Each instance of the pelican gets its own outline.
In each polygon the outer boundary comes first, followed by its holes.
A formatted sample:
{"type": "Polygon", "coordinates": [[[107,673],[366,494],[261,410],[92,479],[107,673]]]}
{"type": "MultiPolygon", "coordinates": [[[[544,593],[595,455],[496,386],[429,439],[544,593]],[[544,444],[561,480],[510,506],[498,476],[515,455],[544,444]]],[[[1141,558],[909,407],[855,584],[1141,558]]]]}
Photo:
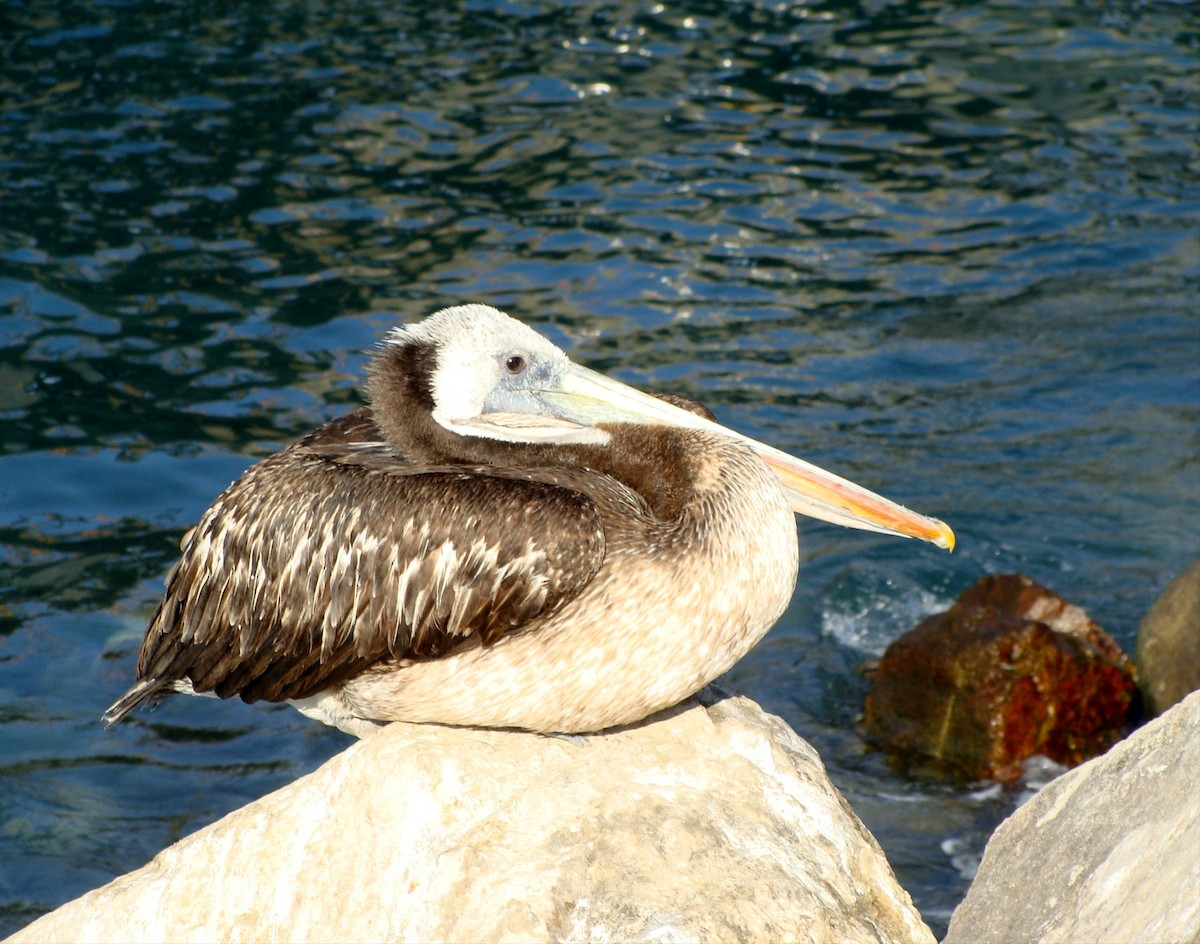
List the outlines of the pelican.
{"type": "Polygon", "coordinates": [[[326,424],[249,470],[220,495],[185,539],[141,648],[135,683],[103,716],[110,727],[137,706],[177,692],[291,704],[306,715],[361,737],[392,720],[580,734],[632,723],[681,701],[730,668],[758,642],[781,615],[793,594],[799,559],[794,512],[853,528],[919,538],[952,550],[951,528],[715,422],[706,408],[684,398],[648,395],[576,364],[533,329],[491,307],[473,304],[444,309],[416,324],[395,328],[374,352],[367,373],[368,406],[326,424]]]}

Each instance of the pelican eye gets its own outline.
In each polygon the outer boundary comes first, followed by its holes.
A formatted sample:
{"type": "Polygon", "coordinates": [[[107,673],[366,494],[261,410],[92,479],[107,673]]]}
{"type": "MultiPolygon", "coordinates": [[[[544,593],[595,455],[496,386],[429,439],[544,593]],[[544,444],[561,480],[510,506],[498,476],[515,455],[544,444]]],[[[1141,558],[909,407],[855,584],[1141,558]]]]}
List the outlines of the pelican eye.
{"type": "Polygon", "coordinates": [[[506,370],[511,374],[517,374],[523,371],[526,366],[526,361],[525,357],[519,354],[512,354],[505,359],[504,366],[506,370]]]}

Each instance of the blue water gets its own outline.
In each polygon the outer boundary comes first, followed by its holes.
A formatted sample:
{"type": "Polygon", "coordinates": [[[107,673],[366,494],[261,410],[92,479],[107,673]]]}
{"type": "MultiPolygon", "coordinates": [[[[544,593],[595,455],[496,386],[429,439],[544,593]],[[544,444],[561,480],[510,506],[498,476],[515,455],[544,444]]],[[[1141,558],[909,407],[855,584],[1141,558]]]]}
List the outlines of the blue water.
{"type": "Polygon", "coordinates": [[[1152,598],[1200,552],[1200,61],[1200,23],[1191,2],[622,3],[474,2],[419,6],[373,0],[281,4],[94,1],[0,6],[0,935],[151,858],[163,846],[315,767],[349,742],[283,708],[180,698],[106,733],[98,715],[131,682],[138,642],[182,535],[216,494],[249,464],[355,404],[364,351],[390,326],[464,300],[488,301],[536,325],[580,361],[641,386],[700,397],[727,423],[951,522],[960,537],[957,553],[804,521],[801,584],[785,618],[727,680],[810,738],[934,929],[943,929],[990,831],[1032,785],[945,784],[899,774],[856,733],[866,686],[858,666],[986,572],[1024,571],[1090,611],[1127,649],[1152,598]]]}

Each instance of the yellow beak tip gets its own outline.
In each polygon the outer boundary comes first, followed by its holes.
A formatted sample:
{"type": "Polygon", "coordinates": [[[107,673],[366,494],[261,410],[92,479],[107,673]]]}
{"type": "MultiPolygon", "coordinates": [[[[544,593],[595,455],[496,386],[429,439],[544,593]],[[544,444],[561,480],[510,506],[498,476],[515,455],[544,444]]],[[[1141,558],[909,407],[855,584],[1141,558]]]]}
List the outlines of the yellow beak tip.
{"type": "Polygon", "coordinates": [[[949,526],[938,520],[938,528],[935,536],[930,540],[937,546],[950,552],[954,551],[956,544],[956,537],[953,531],[949,526]]]}

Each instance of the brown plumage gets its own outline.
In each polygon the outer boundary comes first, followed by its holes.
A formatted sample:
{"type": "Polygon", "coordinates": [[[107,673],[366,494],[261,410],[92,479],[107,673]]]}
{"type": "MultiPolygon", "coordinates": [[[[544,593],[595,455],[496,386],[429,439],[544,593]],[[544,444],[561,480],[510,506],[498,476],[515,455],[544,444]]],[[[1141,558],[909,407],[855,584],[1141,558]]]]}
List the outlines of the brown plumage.
{"type": "Polygon", "coordinates": [[[285,451],[254,466],[218,498],[189,537],[182,558],[168,577],[166,594],[150,624],[138,667],[139,676],[169,681],[189,676],[195,690],[268,702],[305,697],[382,659],[435,656],[475,633],[487,644],[574,596],[592,578],[603,556],[604,537],[598,512],[584,494],[547,481],[502,470],[420,466],[397,455],[381,440],[368,410],[360,410],[319,429],[285,451]],[[559,533],[554,547],[535,546],[528,535],[540,532],[535,516],[543,516],[559,533]],[[441,550],[456,540],[463,545],[469,550],[449,565],[441,550]],[[371,508],[396,509],[395,517],[363,514],[371,508]],[[453,509],[453,514],[430,515],[432,509],[453,509]],[[216,637],[235,645],[214,646],[216,637]]]}

